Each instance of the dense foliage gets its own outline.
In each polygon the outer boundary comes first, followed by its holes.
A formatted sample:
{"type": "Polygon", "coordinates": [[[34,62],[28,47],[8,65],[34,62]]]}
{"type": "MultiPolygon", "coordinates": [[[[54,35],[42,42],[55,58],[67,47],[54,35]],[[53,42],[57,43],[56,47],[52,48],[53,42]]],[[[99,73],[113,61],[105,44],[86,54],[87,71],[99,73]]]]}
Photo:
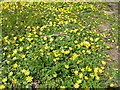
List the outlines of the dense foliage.
{"type": "MultiPolygon", "coordinates": [[[[2,37],[3,35],[2,44],[3,49],[2,52],[2,73],[1,71],[2,76],[1,81],[2,79],[2,84],[0,88],[9,88],[22,87],[31,88],[32,82],[36,82],[40,84],[36,87],[43,88],[81,88],[107,88],[110,84],[110,87],[117,86],[115,79],[110,73],[106,72],[106,68],[108,67],[107,63],[110,59],[110,57],[106,51],[107,50],[113,48],[106,43],[117,43],[117,23],[116,25],[117,20],[113,19],[117,16],[115,14],[109,15],[102,11],[110,11],[107,5],[102,3],[69,2],[14,2],[2,2],[3,7],[2,14],[2,37]],[[99,24],[103,24],[106,20],[110,20],[112,24],[109,31],[106,33],[102,33],[97,30],[99,24]]],[[[117,73],[116,69],[113,70],[117,73]]]]}

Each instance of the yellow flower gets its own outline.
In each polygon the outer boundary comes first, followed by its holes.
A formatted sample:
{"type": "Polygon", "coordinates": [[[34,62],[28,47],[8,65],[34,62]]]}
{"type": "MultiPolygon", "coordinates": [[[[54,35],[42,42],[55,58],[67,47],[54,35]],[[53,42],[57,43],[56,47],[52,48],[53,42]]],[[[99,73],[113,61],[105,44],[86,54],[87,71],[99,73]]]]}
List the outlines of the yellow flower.
{"type": "Polygon", "coordinates": [[[24,73],[25,75],[29,75],[30,73],[30,71],[25,71],[24,73]]]}
{"type": "Polygon", "coordinates": [[[32,41],[34,39],[32,38],[27,38],[28,41],[32,41]]]}
{"type": "Polygon", "coordinates": [[[8,38],[8,36],[4,37],[5,40],[9,39],[8,38]]]}
{"type": "Polygon", "coordinates": [[[45,52],[41,49],[38,51],[43,52],[45,52]]]}
{"type": "Polygon", "coordinates": [[[79,78],[82,78],[83,76],[83,74],[81,72],[79,75],[79,78]]]}
{"type": "Polygon", "coordinates": [[[61,89],[65,89],[65,86],[60,86],[61,89]]]}
{"type": "Polygon", "coordinates": [[[47,55],[50,55],[50,53],[47,53],[47,55]]]}
{"type": "Polygon", "coordinates": [[[78,84],[82,83],[82,80],[79,79],[77,82],[78,84]]]}
{"type": "Polygon", "coordinates": [[[27,77],[26,78],[27,82],[32,82],[33,77],[29,76],[27,77]]]}
{"type": "Polygon", "coordinates": [[[25,57],[24,53],[22,56],[21,54],[21,58],[25,58],[25,57]]]}
{"type": "Polygon", "coordinates": [[[7,80],[7,78],[5,78],[1,80],[3,81],[1,82],[5,83],[7,80]]]}
{"type": "Polygon", "coordinates": [[[13,52],[13,54],[16,54],[17,52],[16,48],[13,52]]]}
{"type": "Polygon", "coordinates": [[[71,46],[70,48],[69,46],[69,50],[72,50],[71,46]]]}
{"type": "Polygon", "coordinates": [[[92,37],[91,36],[90,41],[94,41],[92,37]]]}
{"type": "Polygon", "coordinates": [[[102,64],[105,65],[106,65],[106,62],[105,61],[101,61],[102,64]]]}
{"type": "Polygon", "coordinates": [[[74,88],[79,88],[79,84],[77,83],[75,83],[74,86],[74,88]]]}
{"type": "Polygon", "coordinates": [[[5,47],[4,50],[7,50],[7,47],[5,47]]]}
{"type": "Polygon", "coordinates": [[[78,71],[74,71],[75,75],[78,75],[78,71]]]}
{"type": "Polygon", "coordinates": [[[62,50],[61,53],[64,53],[66,51],[62,50]]]}
{"type": "Polygon", "coordinates": [[[15,41],[17,38],[17,37],[13,37],[15,41]]]}
{"type": "Polygon", "coordinates": [[[25,73],[27,71],[24,69],[20,71],[23,73],[25,73]]]}
{"type": "Polygon", "coordinates": [[[68,48],[68,46],[64,46],[64,48],[68,48]]]}
{"type": "Polygon", "coordinates": [[[113,87],[115,85],[111,83],[110,86],[111,87],[113,87]]]}
{"type": "Polygon", "coordinates": [[[93,70],[90,68],[87,69],[89,72],[93,70]]]}
{"type": "Polygon", "coordinates": [[[74,41],[74,43],[78,43],[78,41],[74,41]]]}
{"type": "Polygon", "coordinates": [[[10,58],[10,55],[8,55],[7,58],[10,58]]]}
{"type": "Polygon", "coordinates": [[[10,64],[10,61],[6,61],[7,64],[10,64]]]}
{"type": "Polygon", "coordinates": [[[51,42],[55,39],[52,38],[51,37],[49,41],[51,42]]]}
{"type": "Polygon", "coordinates": [[[86,70],[82,68],[81,71],[84,72],[86,70]]]}
{"type": "Polygon", "coordinates": [[[14,57],[13,56],[12,60],[16,60],[18,58],[14,57]]]}
{"type": "Polygon", "coordinates": [[[19,51],[23,51],[23,47],[21,47],[20,46],[19,51]]]}
{"type": "Polygon", "coordinates": [[[11,72],[7,75],[10,76],[14,75],[13,74],[13,72],[11,72]]]}
{"type": "Polygon", "coordinates": [[[64,54],[69,54],[70,53],[69,49],[68,51],[65,51],[64,54]]]}
{"type": "Polygon", "coordinates": [[[53,77],[57,77],[57,74],[53,74],[53,77]]]}
{"type": "Polygon", "coordinates": [[[79,60],[78,59],[77,64],[79,64],[83,61],[81,60],[79,60]]]}
{"type": "Polygon", "coordinates": [[[100,80],[100,77],[98,76],[97,75],[95,79],[97,80],[100,80]]]}
{"type": "Polygon", "coordinates": [[[65,65],[65,68],[68,69],[69,67],[69,65],[65,65]]]}
{"type": "Polygon", "coordinates": [[[31,46],[27,46],[26,48],[27,50],[31,48],[33,46],[29,45],[31,46]]]}
{"type": "Polygon", "coordinates": [[[105,72],[101,69],[99,69],[99,71],[100,73],[105,72]]]}
{"type": "Polygon", "coordinates": [[[106,46],[107,50],[108,49],[112,48],[110,46],[106,46]]]}
{"type": "Polygon", "coordinates": [[[52,60],[55,62],[58,60],[54,59],[52,60]]]}
{"type": "Polygon", "coordinates": [[[91,51],[89,50],[86,51],[88,52],[86,53],[91,54],[91,51]]]}
{"type": "Polygon", "coordinates": [[[47,37],[42,38],[45,40],[47,40],[47,37]]]}
{"type": "Polygon", "coordinates": [[[77,47],[80,48],[82,46],[79,44],[77,44],[77,47]]]}
{"type": "Polygon", "coordinates": [[[14,63],[13,68],[17,68],[17,66],[19,65],[15,64],[14,63]]]}
{"type": "Polygon", "coordinates": [[[73,53],[73,57],[72,55],[71,59],[74,60],[79,56],[81,56],[76,54],[77,53],[73,53]]]}
{"type": "Polygon", "coordinates": [[[5,53],[2,54],[5,56],[5,53]]]}
{"type": "Polygon", "coordinates": [[[87,48],[90,47],[90,43],[86,41],[85,42],[84,40],[83,45],[87,47],[87,48]]]}
{"type": "Polygon", "coordinates": [[[86,79],[84,80],[88,80],[88,77],[87,76],[83,77],[86,79]]]}
{"type": "Polygon", "coordinates": [[[0,89],[4,89],[6,87],[4,85],[0,85],[0,89]]]}
{"type": "Polygon", "coordinates": [[[90,77],[94,77],[94,75],[92,73],[88,75],[92,76],[90,77]]]}
{"type": "Polygon", "coordinates": [[[17,83],[17,81],[18,80],[14,79],[12,81],[13,84],[17,83]]]}
{"type": "Polygon", "coordinates": [[[105,67],[101,67],[101,69],[105,69],[105,67]]]}
{"type": "Polygon", "coordinates": [[[99,69],[100,68],[94,68],[94,72],[97,73],[99,69]]]}
{"type": "Polygon", "coordinates": [[[113,77],[109,76],[109,79],[113,79],[113,77]]]}
{"type": "Polygon", "coordinates": [[[93,41],[97,42],[99,39],[100,38],[97,38],[93,41]]]}

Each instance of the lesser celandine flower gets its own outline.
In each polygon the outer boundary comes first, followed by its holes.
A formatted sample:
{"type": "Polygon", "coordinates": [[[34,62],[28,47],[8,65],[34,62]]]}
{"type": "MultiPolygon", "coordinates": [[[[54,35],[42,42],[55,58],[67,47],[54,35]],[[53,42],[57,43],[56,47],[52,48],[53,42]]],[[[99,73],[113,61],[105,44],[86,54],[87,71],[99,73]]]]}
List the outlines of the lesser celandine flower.
{"type": "Polygon", "coordinates": [[[78,75],[78,71],[74,71],[75,75],[78,75]]]}
{"type": "Polygon", "coordinates": [[[79,88],[79,84],[77,83],[75,83],[74,86],[74,88],[79,88]]]}
{"type": "Polygon", "coordinates": [[[13,72],[11,72],[7,75],[10,76],[14,75],[13,74],[13,72]]]}
{"type": "Polygon", "coordinates": [[[47,37],[42,38],[45,40],[47,40],[47,37]]]}
{"type": "Polygon", "coordinates": [[[90,43],[86,41],[85,42],[84,40],[83,45],[87,47],[87,48],[90,47],[90,43]]]}
{"type": "Polygon", "coordinates": [[[51,37],[49,41],[51,42],[55,39],[52,38],[51,37]]]}
{"type": "Polygon", "coordinates": [[[101,69],[105,69],[105,67],[100,67],[101,69]]]}
{"type": "Polygon", "coordinates": [[[7,58],[10,58],[10,55],[8,55],[7,58]]]}
{"type": "Polygon", "coordinates": [[[110,87],[113,87],[115,85],[112,83],[111,82],[110,87]]]}
{"type": "Polygon", "coordinates": [[[72,50],[71,46],[70,48],[69,46],[69,50],[72,50]]]}
{"type": "Polygon", "coordinates": [[[3,56],[5,56],[5,53],[3,53],[3,56]]]}
{"type": "Polygon", "coordinates": [[[57,74],[53,74],[53,77],[57,77],[57,74]]]}
{"type": "Polygon", "coordinates": [[[50,53],[47,53],[47,55],[50,55],[50,53]]]}
{"type": "Polygon", "coordinates": [[[17,79],[13,79],[12,82],[13,84],[17,83],[17,79]]]}
{"type": "Polygon", "coordinates": [[[7,47],[5,47],[4,50],[7,50],[7,47]]]}
{"type": "Polygon", "coordinates": [[[109,76],[109,79],[113,79],[113,77],[109,76]]]}
{"type": "Polygon", "coordinates": [[[60,86],[61,89],[65,89],[65,86],[60,86]]]}
{"type": "Polygon", "coordinates": [[[16,60],[18,58],[14,57],[13,56],[12,60],[16,60]]]}
{"type": "Polygon", "coordinates": [[[65,65],[65,68],[68,69],[69,67],[69,65],[65,65]]]}
{"type": "Polygon", "coordinates": [[[81,72],[79,75],[79,78],[83,78],[83,74],[81,72]]]}
{"type": "Polygon", "coordinates": [[[102,64],[105,65],[106,65],[106,62],[105,61],[101,61],[102,64]]]}
{"type": "Polygon", "coordinates": [[[86,70],[83,68],[80,70],[83,72],[86,70]]]}
{"type": "Polygon", "coordinates": [[[23,47],[21,47],[20,46],[19,51],[23,51],[23,47]]]}
{"type": "Polygon", "coordinates": [[[10,61],[6,61],[7,64],[10,64],[10,61]]]}
{"type": "Polygon", "coordinates": [[[99,39],[100,38],[97,38],[93,41],[97,42],[99,39]]]}
{"type": "Polygon", "coordinates": [[[94,77],[93,73],[88,74],[92,77],[94,77]]]}
{"type": "Polygon", "coordinates": [[[24,69],[20,71],[23,73],[25,73],[27,71],[24,69]]]}
{"type": "Polygon", "coordinates": [[[65,51],[64,54],[69,54],[70,53],[69,49],[68,51],[65,51]]]}
{"type": "Polygon", "coordinates": [[[13,64],[13,68],[17,68],[18,65],[17,64],[13,64]]]}
{"type": "Polygon", "coordinates": [[[85,51],[89,54],[91,54],[91,51],[89,50],[85,51]]]}
{"type": "Polygon", "coordinates": [[[4,84],[7,80],[7,78],[3,78],[2,81],[4,84]]]}
{"type": "Polygon", "coordinates": [[[31,72],[26,70],[24,73],[25,75],[29,75],[30,73],[31,72]]]}
{"type": "Polygon", "coordinates": [[[78,43],[78,41],[74,41],[74,43],[78,43]]]}
{"type": "Polygon", "coordinates": [[[101,69],[99,69],[99,72],[101,73],[105,72],[101,69]]]}
{"type": "Polygon", "coordinates": [[[79,84],[82,83],[82,80],[78,79],[80,80],[77,80],[78,85],[79,84]]]}
{"type": "Polygon", "coordinates": [[[5,89],[5,85],[0,85],[0,89],[5,89]]]}
{"type": "Polygon", "coordinates": [[[21,54],[21,58],[25,58],[25,57],[24,53],[22,56],[21,54]]]}
{"type": "Polygon", "coordinates": [[[97,75],[95,79],[97,80],[100,80],[100,77],[98,76],[97,75]]]}
{"type": "Polygon", "coordinates": [[[17,40],[17,37],[13,37],[14,40],[17,40]]]}
{"type": "Polygon", "coordinates": [[[26,81],[28,82],[32,82],[33,77],[32,76],[28,76],[27,78],[26,76],[26,81]]]}
{"type": "Polygon", "coordinates": [[[91,36],[90,41],[94,41],[92,37],[91,36]]]}
{"type": "Polygon", "coordinates": [[[94,68],[94,72],[97,73],[99,69],[100,68],[94,68]]]}
{"type": "Polygon", "coordinates": [[[83,77],[85,78],[83,79],[88,80],[88,77],[86,76],[83,77]]]}

